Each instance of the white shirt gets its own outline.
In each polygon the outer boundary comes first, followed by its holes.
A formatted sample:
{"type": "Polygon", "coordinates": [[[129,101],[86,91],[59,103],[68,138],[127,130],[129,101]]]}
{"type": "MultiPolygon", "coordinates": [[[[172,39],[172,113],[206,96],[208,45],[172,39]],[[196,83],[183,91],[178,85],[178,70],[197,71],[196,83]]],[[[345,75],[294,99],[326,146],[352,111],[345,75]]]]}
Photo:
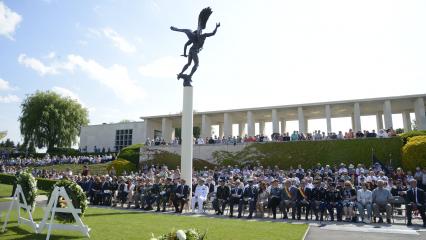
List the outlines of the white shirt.
{"type": "Polygon", "coordinates": [[[368,189],[364,191],[362,188],[357,191],[357,201],[362,203],[364,206],[367,203],[372,203],[372,192],[369,190],[368,189]]]}
{"type": "Polygon", "coordinates": [[[206,199],[209,192],[209,188],[205,185],[197,185],[195,190],[194,197],[197,197],[201,198],[206,199]]]}

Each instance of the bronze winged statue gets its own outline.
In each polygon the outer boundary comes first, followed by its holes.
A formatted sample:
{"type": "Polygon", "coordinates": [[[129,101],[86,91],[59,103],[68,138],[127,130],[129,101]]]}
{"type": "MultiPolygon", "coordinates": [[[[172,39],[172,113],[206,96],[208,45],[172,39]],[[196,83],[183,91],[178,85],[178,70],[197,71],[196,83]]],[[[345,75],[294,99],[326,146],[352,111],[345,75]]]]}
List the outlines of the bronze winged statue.
{"type": "Polygon", "coordinates": [[[202,10],[199,15],[198,22],[198,26],[197,30],[193,31],[189,29],[180,29],[173,26],[169,28],[174,31],[181,32],[185,33],[187,35],[188,39],[184,46],[184,50],[183,57],[188,57],[188,62],[184,66],[181,72],[177,76],[178,80],[183,78],[184,82],[183,86],[191,86],[192,77],[199,65],[199,61],[198,54],[202,49],[206,38],[215,35],[217,30],[221,23],[217,23],[215,28],[213,32],[209,33],[202,33],[202,30],[206,28],[207,21],[212,13],[211,7],[207,7],[202,10]],[[194,63],[192,68],[189,74],[184,73],[188,68],[192,62],[194,63]],[[186,53],[187,47],[192,44],[189,50],[188,55],[186,53]]]}

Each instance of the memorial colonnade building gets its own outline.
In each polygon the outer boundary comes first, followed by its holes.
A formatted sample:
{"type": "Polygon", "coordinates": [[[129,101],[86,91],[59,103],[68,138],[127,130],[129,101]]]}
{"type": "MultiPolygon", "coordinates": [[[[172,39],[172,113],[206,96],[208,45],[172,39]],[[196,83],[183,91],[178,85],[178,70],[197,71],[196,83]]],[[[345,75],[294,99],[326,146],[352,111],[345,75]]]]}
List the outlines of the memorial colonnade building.
{"type": "MultiPolygon", "coordinates": [[[[219,128],[218,137],[227,136],[233,136],[233,125],[238,124],[238,136],[254,136],[258,134],[265,134],[265,122],[271,122],[272,128],[272,133],[286,133],[286,121],[298,121],[298,131],[302,133],[307,133],[308,125],[308,120],[315,119],[325,119],[327,132],[332,132],[332,118],[350,117],[352,121],[352,128],[354,132],[362,131],[361,116],[376,116],[376,129],[386,129],[393,128],[393,123],[392,114],[402,114],[402,119],[404,131],[408,131],[412,129],[412,125],[410,113],[414,113],[414,116],[417,129],[426,130],[425,104],[426,98],[426,94],[415,95],[339,101],[266,107],[202,112],[194,112],[194,126],[200,127],[201,131],[201,138],[212,137],[212,126],[217,125],[219,128]],[[255,134],[255,124],[258,123],[258,132],[255,134]]],[[[157,137],[164,138],[165,142],[170,142],[174,137],[175,128],[181,128],[181,114],[168,114],[170,115],[147,116],[142,117],[145,131],[144,139],[154,139],[157,137]]]]}

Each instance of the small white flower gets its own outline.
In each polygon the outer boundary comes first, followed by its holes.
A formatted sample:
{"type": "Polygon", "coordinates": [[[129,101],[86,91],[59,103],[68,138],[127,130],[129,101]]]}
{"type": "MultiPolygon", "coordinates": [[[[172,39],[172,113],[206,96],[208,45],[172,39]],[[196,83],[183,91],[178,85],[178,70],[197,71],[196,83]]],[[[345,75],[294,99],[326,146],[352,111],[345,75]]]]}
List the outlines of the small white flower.
{"type": "Polygon", "coordinates": [[[177,238],[180,240],[186,240],[186,235],[184,231],[182,230],[178,230],[176,233],[177,238]]]}

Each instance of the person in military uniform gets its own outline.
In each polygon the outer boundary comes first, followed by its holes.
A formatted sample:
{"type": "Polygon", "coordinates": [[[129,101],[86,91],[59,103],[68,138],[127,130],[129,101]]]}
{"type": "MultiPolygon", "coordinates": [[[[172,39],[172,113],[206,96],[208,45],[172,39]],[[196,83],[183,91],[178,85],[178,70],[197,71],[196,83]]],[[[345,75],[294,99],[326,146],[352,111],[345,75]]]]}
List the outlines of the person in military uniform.
{"type": "Polygon", "coordinates": [[[279,187],[277,178],[272,181],[272,183],[270,191],[270,198],[268,202],[269,203],[269,207],[272,211],[273,215],[273,219],[277,219],[276,218],[277,207],[280,205],[282,194],[282,189],[279,187]]]}
{"type": "Polygon", "coordinates": [[[163,192],[164,186],[161,179],[158,177],[156,177],[155,182],[151,190],[157,207],[156,213],[160,211],[160,205],[162,198],[162,197],[161,193],[165,194],[164,190],[163,192]]]}
{"type": "Polygon", "coordinates": [[[138,179],[137,184],[135,188],[134,200],[135,202],[135,209],[139,209],[141,204],[141,202],[142,192],[145,186],[145,185],[142,179],[138,179]]]}
{"type": "Polygon", "coordinates": [[[242,210],[242,204],[241,204],[243,192],[243,188],[241,184],[240,180],[236,180],[233,184],[231,190],[231,194],[229,203],[230,205],[230,215],[229,217],[233,218],[233,209],[234,205],[238,205],[238,211],[239,213],[241,208],[242,210]]]}
{"type": "Polygon", "coordinates": [[[306,208],[305,209],[305,220],[308,220],[310,210],[311,210],[310,198],[311,192],[312,192],[310,188],[306,187],[306,183],[303,179],[300,183],[298,190],[296,205],[297,211],[297,219],[299,220],[301,219],[302,207],[306,208]]]}
{"type": "Polygon", "coordinates": [[[336,209],[336,213],[337,221],[342,221],[342,207],[343,209],[342,200],[341,191],[337,189],[335,183],[330,183],[326,192],[326,198],[325,196],[326,202],[326,207],[329,213],[331,222],[332,221],[334,221],[334,209],[336,209]]]}
{"type": "Polygon", "coordinates": [[[223,215],[226,205],[229,200],[231,192],[229,187],[225,185],[225,183],[224,179],[219,179],[219,185],[216,190],[216,197],[213,202],[213,206],[216,212],[216,215],[223,215]]]}
{"type": "Polygon", "coordinates": [[[175,195],[173,203],[175,208],[175,213],[182,213],[183,208],[186,202],[187,203],[188,202],[188,198],[190,191],[190,189],[188,185],[186,185],[186,183],[185,179],[180,179],[180,183],[177,187],[175,191],[175,195]]]}
{"type": "Polygon", "coordinates": [[[318,220],[323,221],[323,216],[325,208],[325,202],[326,190],[322,187],[321,186],[321,181],[319,180],[315,180],[314,185],[314,187],[310,196],[311,208],[313,208],[315,216],[315,220],[318,221],[318,220]],[[318,212],[320,212],[320,220],[318,217],[318,212]]]}
{"type": "Polygon", "coordinates": [[[147,211],[152,210],[153,210],[152,205],[152,204],[156,202],[156,195],[153,190],[153,185],[151,180],[149,179],[148,178],[145,182],[144,193],[141,197],[141,202],[143,209],[147,211]]]}
{"type": "Polygon", "coordinates": [[[293,186],[292,187],[292,183],[290,179],[286,179],[284,183],[284,186],[282,191],[281,204],[283,215],[283,219],[288,219],[287,209],[291,208],[292,210],[292,219],[295,220],[296,210],[297,192],[297,188],[293,186]]]}
{"type": "Polygon", "coordinates": [[[244,207],[246,205],[250,206],[249,207],[249,214],[247,218],[250,219],[252,218],[253,213],[255,210],[258,192],[258,188],[253,185],[253,180],[254,179],[250,178],[246,181],[248,182],[248,186],[244,189],[242,199],[243,200],[239,203],[243,206],[239,209],[238,218],[241,218],[242,210],[242,207],[244,207]]]}

